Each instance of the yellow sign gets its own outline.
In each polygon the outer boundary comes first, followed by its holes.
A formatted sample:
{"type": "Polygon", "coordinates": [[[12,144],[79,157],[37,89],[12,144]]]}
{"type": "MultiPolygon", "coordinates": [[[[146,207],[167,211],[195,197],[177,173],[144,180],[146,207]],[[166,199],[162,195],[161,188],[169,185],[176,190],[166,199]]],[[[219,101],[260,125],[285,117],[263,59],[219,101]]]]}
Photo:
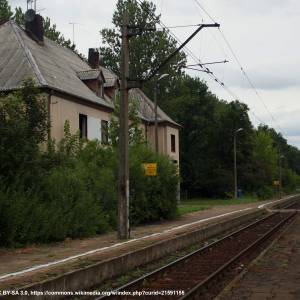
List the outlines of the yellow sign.
{"type": "Polygon", "coordinates": [[[273,184],[275,186],[279,186],[280,185],[280,181],[274,181],[273,184]]]}
{"type": "Polygon", "coordinates": [[[146,177],[147,176],[157,176],[157,163],[147,163],[143,164],[143,165],[146,177]]]}

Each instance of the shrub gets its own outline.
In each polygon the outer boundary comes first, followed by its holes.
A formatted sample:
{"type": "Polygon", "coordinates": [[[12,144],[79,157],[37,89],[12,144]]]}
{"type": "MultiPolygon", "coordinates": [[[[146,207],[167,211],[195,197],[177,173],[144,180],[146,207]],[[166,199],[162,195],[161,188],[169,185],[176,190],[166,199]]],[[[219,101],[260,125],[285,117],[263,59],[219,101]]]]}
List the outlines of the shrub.
{"type": "Polygon", "coordinates": [[[256,193],[257,197],[261,200],[271,199],[275,194],[275,190],[274,187],[265,185],[258,188],[256,193]]]}
{"type": "MultiPolygon", "coordinates": [[[[51,140],[46,144],[48,125],[45,104],[29,80],[22,91],[0,98],[0,223],[0,246],[16,246],[32,243],[44,243],[63,240],[68,237],[74,238],[91,236],[106,231],[111,228],[116,228],[117,218],[117,183],[118,165],[117,152],[113,144],[105,146],[96,141],[84,141],[80,139],[78,134],[72,135],[70,131],[70,125],[66,121],[64,138],[57,144],[51,140]]],[[[176,168],[168,158],[154,153],[141,141],[139,130],[133,130],[130,149],[130,208],[132,224],[139,224],[173,217],[176,213],[176,195],[178,178],[176,168]],[[148,162],[158,162],[158,177],[146,177],[142,168],[142,164],[148,162]]]]}
{"type": "Polygon", "coordinates": [[[177,191],[178,177],[176,167],[167,157],[156,154],[144,145],[132,146],[130,153],[130,198],[131,202],[130,211],[132,224],[139,224],[159,220],[172,218],[176,215],[177,201],[177,191]],[[158,175],[153,177],[144,176],[144,171],[142,167],[142,163],[157,163],[158,167],[158,175]]]}

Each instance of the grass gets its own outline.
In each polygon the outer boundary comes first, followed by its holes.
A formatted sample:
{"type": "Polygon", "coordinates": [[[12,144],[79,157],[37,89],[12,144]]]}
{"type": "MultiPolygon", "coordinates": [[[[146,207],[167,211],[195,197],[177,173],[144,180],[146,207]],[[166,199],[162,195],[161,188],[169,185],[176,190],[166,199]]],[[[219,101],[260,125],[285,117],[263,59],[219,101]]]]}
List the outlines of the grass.
{"type": "Polygon", "coordinates": [[[233,205],[240,204],[244,204],[256,202],[258,201],[258,199],[254,197],[241,197],[243,198],[235,199],[191,199],[182,201],[178,206],[178,211],[179,215],[183,215],[189,213],[205,210],[212,208],[216,206],[233,205]]]}

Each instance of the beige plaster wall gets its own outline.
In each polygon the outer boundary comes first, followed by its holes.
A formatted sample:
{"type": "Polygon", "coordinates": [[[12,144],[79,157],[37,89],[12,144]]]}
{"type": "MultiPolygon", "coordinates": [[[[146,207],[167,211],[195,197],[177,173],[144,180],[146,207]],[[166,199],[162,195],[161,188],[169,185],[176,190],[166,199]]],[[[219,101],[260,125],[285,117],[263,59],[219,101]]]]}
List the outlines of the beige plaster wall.
{"type": "MultiPolygon", "coordinates": [[[[171,127],[166,125],[159,125],[158,130],[158,148],[160,153],[167,155],[173,160],[177,161],[179,166],[179,130],[176,128],[171,127]],[[175,152],[171,152],[171,134],[175,134],[175,152]]],[[[147,140],[152,149],[155,149],[155,127],[153,126],[147,126],[147,140]]]]}
{"type": "Polygon", "coordinates": [[[166,126],[166,137],[165,137],[167,152],[166,152],[173,160],[177,160],[179,166],[179,130],[175,128],[168,126],[166,126]],[[172,152],[171,149],[171,134],[175,135],[175,152],[172,152]]]}
{"type": "Polygon", "coordinates": [[[51,96],[50,114],[51,118],[51,137],[57,140],[61,140],[63,138],[64,130],[64,125],[66,120],[69,120],[70,124],[71,133],[76,133],[79,129],[79,114],[82,114],[103,120],[110,121],[111,117],[110,113],[103,111],[100,108],[98,109],[84,105],[55,96],[51,96]]]}
{"type": "MultiPolygon", "coordinates": [[[[55,96],[51,96],[50,114],[51,116],[51,137],[58,141],[62,139],[64,134],[64,125],[66,120],[69,120],[70,124],[71,133],[75,134],[79,129],[79,114],[84,114],[91,117],[103,120],[110,121],[111,117],[111,113],[103,111],[101,109],[91,107],[55,96]]],[[[179,129],[166,125],[159,125],[158,132],[159,152],[168,156],[177,161],[179,167],[179,129]],[[171,134],[175,134],[175,140],[176,152],[171,152],[171,134]]],[[[155,149],[155,131],[154,126],[147,126],[142,123],[140,127],[146,136],[147,134],[147,140],[152,149],[155,149]]]]}
{"type": "MultiPolygon", "coordinates": [[[[165,141],[164,143],[165,130],[165,126],[158,126],[158,148],[160,153],[164,154],[168,153],[166,151],[165,141]]],[[[155,150],[155,129],[154,125],[150,125],[152,126],[147,126],[147,138],[146,136],[149,146],[150,144],[151,149],[155,150]]]]}

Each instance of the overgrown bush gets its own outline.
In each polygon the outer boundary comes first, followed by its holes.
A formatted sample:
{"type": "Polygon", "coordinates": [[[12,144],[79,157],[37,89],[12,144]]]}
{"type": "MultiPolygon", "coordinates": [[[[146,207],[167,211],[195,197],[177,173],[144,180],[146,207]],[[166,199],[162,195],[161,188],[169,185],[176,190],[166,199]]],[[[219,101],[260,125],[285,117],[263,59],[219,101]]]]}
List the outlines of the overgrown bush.
{"type": "Polygon", "coordinates": [[[167,157],[154,153],[145,146],[143,145],[136,145],[131,148],[130,155],[130,181],[131,207],[130,205],[131,221],[134,224],[138,224],[158,220],[173,218],[176,214],[177,201],[176,201],[178,177],[176,167],[167,157]],[[143,163],[157,163],[158,168],[157,172],[157,176],[149,177],[144,175],[143,163]]]}
{"type": "MultiPolygon", "coordinates": [[[[58,143],[46,140],[48,130],[47,115],[43,98],[38,97],[39,92],[32,87],[32,82],[28,81],[21,92],[16,93],[0,98],[0,145],[1,149],[0,164],[0,246],[17,246],[32,243],[44,243],[63,240],[68,237],[74,238],[91,236],[115,228],[117,220],[117,180],[118,168],[117,151],[114,145],[103,145],[97,141],[84,141],[80,139],[78,134],[71,135],[69,123],[66,121],[64,138],[58,143]]],[[[132,143],[130,147],[130,194],[131,204],[130,208],[132,225],[173,217],[176,213],[176,192],[178,179],[175,166],[168,158],[154,153],[137,137],[133,136],[132,143]],[[158,162],[158,177],[146,177],[142,168],[142,164],[148,162],[158,162]]]]}

